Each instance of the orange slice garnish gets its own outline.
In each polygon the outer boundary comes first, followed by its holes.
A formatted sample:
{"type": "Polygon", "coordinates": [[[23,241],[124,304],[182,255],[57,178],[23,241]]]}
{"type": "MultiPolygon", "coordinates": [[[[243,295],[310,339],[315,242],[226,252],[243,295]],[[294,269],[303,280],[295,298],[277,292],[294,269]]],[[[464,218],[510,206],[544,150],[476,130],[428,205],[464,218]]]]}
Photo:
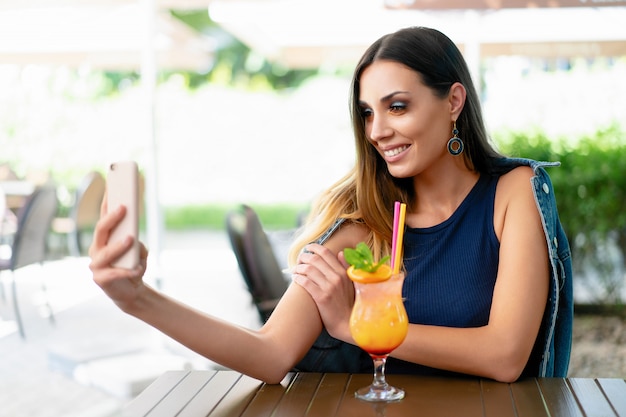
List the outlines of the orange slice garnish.
{"type": "Polygon", "coordinates": [[[392,274],[392,270],[390,266],[386,264],[383,264],[378,267],[376,271],[370,272],[363,270],[359,269],[355,269],[354,266],[350,266],[347,271],[349,278],[353,281],[359,283],[374,283],[386,281],[390,278],[392,274]]]}

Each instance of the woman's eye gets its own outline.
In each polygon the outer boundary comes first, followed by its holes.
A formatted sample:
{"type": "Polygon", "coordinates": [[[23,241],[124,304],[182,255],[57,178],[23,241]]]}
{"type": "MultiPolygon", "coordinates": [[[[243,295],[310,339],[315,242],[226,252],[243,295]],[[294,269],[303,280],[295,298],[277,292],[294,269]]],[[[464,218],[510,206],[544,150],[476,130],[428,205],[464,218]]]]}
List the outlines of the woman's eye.
{"type": "Polygon", "coordinates": [[[371,109],[367,108],[362,108],[361,111],[361,116],[365,119],[370,118],[368,117],[372,116],[373,112],[371,109]]]}
{"type": "Polygon", "coordinates": [[[392,102],[389,107],[390,111],[395,112],[400,112],[405,110],[407,106],[406,105],[405,103],[401,102],[392,102]]]}

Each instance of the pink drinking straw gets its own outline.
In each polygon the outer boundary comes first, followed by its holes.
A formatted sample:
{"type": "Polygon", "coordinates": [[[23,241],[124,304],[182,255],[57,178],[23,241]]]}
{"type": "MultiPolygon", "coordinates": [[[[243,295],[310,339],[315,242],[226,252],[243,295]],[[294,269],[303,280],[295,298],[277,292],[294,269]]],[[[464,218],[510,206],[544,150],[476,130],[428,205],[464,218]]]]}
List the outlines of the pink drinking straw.
{"type": "Polygon", "coordinates": [[[396,253],[397,238],[398,230],[398,226],[400,211],[400,207],[401,203],[397,200],[394,205],[393,229],[392,230],[392,241],[391,260],[391,264],[392,270],[395,269],[396,253]]]}

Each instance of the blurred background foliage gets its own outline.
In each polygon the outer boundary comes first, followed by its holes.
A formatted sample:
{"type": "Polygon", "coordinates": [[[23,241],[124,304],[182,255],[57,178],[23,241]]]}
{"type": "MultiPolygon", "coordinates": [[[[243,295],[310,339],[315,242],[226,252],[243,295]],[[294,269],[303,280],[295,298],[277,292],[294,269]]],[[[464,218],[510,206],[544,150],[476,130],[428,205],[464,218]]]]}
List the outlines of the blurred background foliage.
{"type": "Polygon", "coordinates": [[[547,169],[553,183],[560,217],[570,242],[576,276],[582,279],[592,274],[598,278],[601,284],[598,289],[596,280],[585,280],[580,283],[586,286],[592,298],[610,304],[623,304],[623,299],[626,246],[626,133],[615,124],[590,135],[585,135],[575,140],[571,138],[558,140],[550,139],[540,132],[500,132],[495,138],[503,152],[510,155],[545,161],[560,161],[561,167],[547,169]]]}
{"type": "MultiPolygon", "coordinates": [[[[170,10],[172,15],[202,34],[215,41],[216,47],[214,65],[204,73],[200,73],[193,71],[176,71],[177,74],[183,77],[188,88],[193,89],[207,83],[234,86],[243,86],[249,90],[260,90],[267,89],[278,90],[298,87],[302,82],[318,73],[318,69],[289,69],[277,63],[270,62],[213,22],[205,10],[170,10]]],[[[105,71],[104,75],[108,81],[103,85],[107,88],[101,92],[112,95],[117,90],[126,86],[129,82],[133,83],[139,81],[139,74],[135,72],[115,72],[105,71]]],[[[159,75],[160,80],[166,79],[172,75],[172,71],[161,71],[159,75]]]]}

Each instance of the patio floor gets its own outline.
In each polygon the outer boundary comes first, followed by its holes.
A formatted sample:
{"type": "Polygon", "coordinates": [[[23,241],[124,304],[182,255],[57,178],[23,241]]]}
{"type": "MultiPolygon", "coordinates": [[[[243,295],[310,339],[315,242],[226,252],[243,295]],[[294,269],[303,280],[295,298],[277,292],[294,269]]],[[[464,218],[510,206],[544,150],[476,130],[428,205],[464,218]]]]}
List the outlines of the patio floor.
{"type": "MultiPolygon", "coordinates": [[[[159,333],[140,321],[121,312],[92,281],[87,258],[66,258],[46,263],[43,267],[36,265],[23,268],[15,272],[18,285],[18,296],[27,337],[23,341],[15,330],[12,300],[10,294],[10,272],[2,274],[6,298],[0,302],[0,417],[100,417],[116,415],[121,407],[166,370],[187,368],[204,369],[212,367],[212,363],[159,333]],[[41,285],[42,275],[46,280],[48,299],[55,314],[55,325],[48,320],[41,285]]],[[[216,316],[252,328],[260,324],[242,280],[225,232],[197,232],[169,233],[165,235],[159,270],[163,291],[184,302],[216,316]]]]}

